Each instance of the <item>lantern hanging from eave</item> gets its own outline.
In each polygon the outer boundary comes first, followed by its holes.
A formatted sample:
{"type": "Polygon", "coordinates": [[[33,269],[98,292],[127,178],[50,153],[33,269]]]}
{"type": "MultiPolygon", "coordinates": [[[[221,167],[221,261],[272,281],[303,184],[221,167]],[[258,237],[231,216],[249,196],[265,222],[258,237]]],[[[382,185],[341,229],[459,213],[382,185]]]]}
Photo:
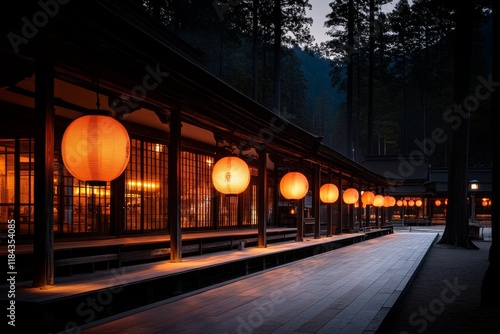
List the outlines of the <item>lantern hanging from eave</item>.
{"type": "Polygon", "coordinates": [[[401,200],[397,200],[396,205],[399,207],[403,206],[403,201],[401,200]]]}
{"type": "Polygon", "coordinates": [[[374,196],[373,206],[378,207],[382,207],[384,204],[384,196],[378,194],[374,196]]]}
{"type": "Polygon", "coordinates": [[[68,126],[64,133],[62,140],[61,150],[63,162],[69,173],[79,180],[84,181],[92,185],[105,185],[106,182],[114,180],[123,173],[128,164],[130,156],[130,140],[127,131],[123,125],[113,118],[107,115],[101,114],[89,114],[76,119],[68,126]]]}
{"type": "Polygon", "coordinates": [[[419,199],[415,201],[415,205],[418,207],[421,207],[423,203],[421,199],[419,199]]]}
{"type": "Polygon", "coordinates": [[[413,207],[415,205],[415,201],[411,199],[408,201],[408,206],[413,207]]]}
{"type": "Polygon", "coordinates": [[[375,195],[373,192],[369,191],[364,191],[361,197],[362,203],[366,205],[370,205],[374,203],[373,202],[375,195]]]}
{"type": "Polygon", "coordinates": [[[439,207],[442,203],[441,204],[441,200],[437,199],[435,202],[435,206],[439,207]]]}
{"type": "Polygon", "coordinates": [[[246,190],[250,182],[250,171],[245,161],[237,157],[232,156],[230,157],[225,157],[221,159],[214,165],[212,173],[212,182],[217,191],[229,195],[235,195],[241,193],[246,190]]]}
{"type": "Polygon", "coordinates": [[[356,203],[359,199],[359,193],[357,189],[353,188],[349,188],[345,190],[343,194],[343,199],[346,204],[352,204],[356,203]]]}
{"type": "Polygon", "coordinates": [[[337,186],[331,183],[328,183],[321,186],[320,191],[320,198],[322,202],[327,203],[332,203],[336,202],[339,196],[339,191],[337,186]]]}
{"type": "Polygon", "coordinates": [[[302,173],[296,172],[289,172],[283,176],[280,182],[280,190],[282,195],[285,199],[292,200],[298,200],[303,198],[307,193],[309,189],[309,184],[307,179],[302,173]]]}

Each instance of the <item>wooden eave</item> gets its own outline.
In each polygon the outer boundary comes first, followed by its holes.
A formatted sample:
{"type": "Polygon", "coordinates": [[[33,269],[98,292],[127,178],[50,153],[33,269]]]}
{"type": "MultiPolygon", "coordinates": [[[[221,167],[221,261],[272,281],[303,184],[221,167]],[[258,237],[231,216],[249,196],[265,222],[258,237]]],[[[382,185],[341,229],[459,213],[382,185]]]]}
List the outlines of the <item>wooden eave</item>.
{"type": "MultiPolygon", "coordinates": [[[[320,138],[288,122],[216,77],[203,68],[196,57],[191,56],[187,47],[175,37],[160,23],[129,1],[91,0],[87,1],[72,1],[65,5],[60,5],[60,11],[45,27],[41,28],[37,36],[21,47],[19,54],[15,55],[9,45],[1,45],[2,68],[15,59],[17,71],[12,75],[22,77],[32,70],[32,65],[36,58],[42,56],[52,60],[55,68],[56,77],[76,85],[93,89],[92,74],[98,73],[101,93],[110,96],[133,98],[132,91],[148,73],[146,67],[157,68],[170,74],[154,90],[148,91],[141,105],[168,118],[171,112],[182,111],[182,121],[204,128],[222,136],[228,136],[237,143],[242,142],[264,144],[269,152],[325,166],[339,171],[345,175],[370,182],[380,186],[388,186],[387,180],[329,147],[320,143],[320,138]],[[270,141],[268,137],[258,138],[261,130],[269,130],[274,135],[270,141]],[[273,125],[280,127],[280,131],[275,131],[273,125]]],[[[11,14],[14,18],[23,16],[28,11],[20,0],[11,14]]],[[[37,11],[37,6],[29,7],[37,11]]]]}

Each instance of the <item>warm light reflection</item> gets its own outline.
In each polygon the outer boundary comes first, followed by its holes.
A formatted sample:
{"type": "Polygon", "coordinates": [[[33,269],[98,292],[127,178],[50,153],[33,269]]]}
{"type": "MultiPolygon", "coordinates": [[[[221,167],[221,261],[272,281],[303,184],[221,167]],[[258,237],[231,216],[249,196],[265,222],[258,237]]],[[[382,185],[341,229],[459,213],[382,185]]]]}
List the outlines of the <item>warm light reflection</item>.
{"type": "Polygon", "coordinates": [[[110,191],[106,189],[103,189],[99,187],[85,186],[81,186],[79,187],[75,187],[74,190],[75,195],[89,196],[90,195],[106,196],[110,196],[110,191]]]}
{"type": "Polygon", "coordinates": [[[137,181],[131,180],[133,181],[128,181],[127,184],[128,189],[133,190],[143,190],[141,189],[150,190],[154,190],[159,188],[159,186],[157,183],[153,182],[145,182],[137,181]]]}

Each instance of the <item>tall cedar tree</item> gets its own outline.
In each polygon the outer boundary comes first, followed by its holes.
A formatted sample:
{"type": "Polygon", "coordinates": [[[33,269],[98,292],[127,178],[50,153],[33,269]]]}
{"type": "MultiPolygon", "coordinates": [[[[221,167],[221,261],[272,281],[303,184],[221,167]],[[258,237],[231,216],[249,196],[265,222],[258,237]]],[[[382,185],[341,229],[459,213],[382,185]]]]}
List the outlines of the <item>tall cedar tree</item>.
{"type": "MultiPolygon", "coordinates": [[[[500,155],[496,149],[493,154],[492,191],[492,241],[489,252],[489,265],[483,279],[481,290],[481,306],[488,307],[499,307],[500,297],[500,250],[499,246],[500,238],[500,155]]],[[[500,82],[500,1],[497,0],[493,2],[493,28],[492,41],[493,45],[492,80],[496,85],[496,90],[492,95],[491,125],[492,127],[492,147],[495,147],[500,141],[500,131],[494,128],[500,121],[500,94],[498,91],[498,82],[500,82]]]]}
{"type": "Polygon", "coordinates": [[[446,225],[442,238],[437,243],[463,247],[469,249],[478,249],[471,240],[468,228],[467,202],[468,180],[469,140],[470,116],[462,117],[458,112],[463,112],[464,100],[470,93],[471,80],[470,73],[472,54],[473,22],[471,14],[474,8],[472,0],[456,1],[456,18],[454,64],[454,110],[455,116],[461,118],[461,123],[452,127],[450,166],[448,172],[448,208],[446,216],[446,225]]]}

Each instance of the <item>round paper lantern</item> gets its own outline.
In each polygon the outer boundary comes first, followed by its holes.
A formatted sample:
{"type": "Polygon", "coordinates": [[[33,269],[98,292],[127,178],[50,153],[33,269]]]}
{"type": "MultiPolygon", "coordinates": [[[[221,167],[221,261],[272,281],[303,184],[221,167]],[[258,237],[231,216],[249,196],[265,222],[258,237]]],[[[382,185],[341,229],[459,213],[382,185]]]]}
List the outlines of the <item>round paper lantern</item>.
{"type": "Polygon", "coordinates": [[[393,206],[391,205],[392,203],[391,196],[386,195],[385,197],[384,195],[384,202],[383,206],[385,207],[389,207],[393,206]]]}
{"type": "Polygon", "coordinates": [[[224,157],[215,164],[212,171],[212,181],[216,190],[224,194],[231,195],[238,194],[246,190],[250,182],[250,173],[247,163],[240,158],[236,157],[224,157]]]}
{"type": "Polygon", "coordinates": [[[418,207],[421,207],[423,203],[422,200],[419,199],[415,201],[415,205],[418,207]]]}
{"type": "Polygon", "coordinates": [[[61,150],[63,162],[69,173],[79,180],[87,182],[94,185],[101,185],[116,178],[122,174],[128,164],[130,156],[130,140],[127,131],[124,126],[112,117],[104,115],[86,115],[73,121],[66,129],[63,136],[61,150]]]}
{"type": "Polygon", "coordinates": [[[373,202],[375,195],[373,192],[369,191],[365,191],[362,195],[361,197],[362,203],[366,205],[370,205],[374,203],[373,202]]]}
{"type": "Polygon", "coordinates": [[[320,191],[320,198],[322,202],[327,203],[332,203],[336,202],[339,196],[339,191],[337,186],[333,184],[329,183],[328,183],[321,186],[320,191]]]}
{"type": "Polygon", "coordinates": [[[403,201],[401,200],[397,200],[396,206],[397,205],[399,207],[403,206],[403,201]]]}
{"type": "Polygon", "coordinates": [[[356,203],[359,199],[359,193],[357,189],[353,188],[349,188],[345,190],[343,194],[343,199],[346,204],[352,204],[356,203]]]}
{"type": "Polygon", "coordinates": [[[413,207],[415,205],[415,201],[410,199],[408,202],[408,206],[413,207]]]}
{"type": "Polygon", "coordinates": [[[308,179],[302,173],[296,172],[290,172],[283,176],[280,182],[280,189],[282,196],[286,199],[291,200],[295,200],[302,199],[307,193],[309,189],[308,179]]]}
{"type": "Polygon", "coordinates": [[[373,206],[378,207],[382,207],[384,204],[384,196],[383,196],[379,194],[374,196],[373,206]]]}
{"type": "Polygon", "coordinates": [[[438,198],[435,202],[435,204],[438,208],[441,204],[441,202],[438,198]]]}

